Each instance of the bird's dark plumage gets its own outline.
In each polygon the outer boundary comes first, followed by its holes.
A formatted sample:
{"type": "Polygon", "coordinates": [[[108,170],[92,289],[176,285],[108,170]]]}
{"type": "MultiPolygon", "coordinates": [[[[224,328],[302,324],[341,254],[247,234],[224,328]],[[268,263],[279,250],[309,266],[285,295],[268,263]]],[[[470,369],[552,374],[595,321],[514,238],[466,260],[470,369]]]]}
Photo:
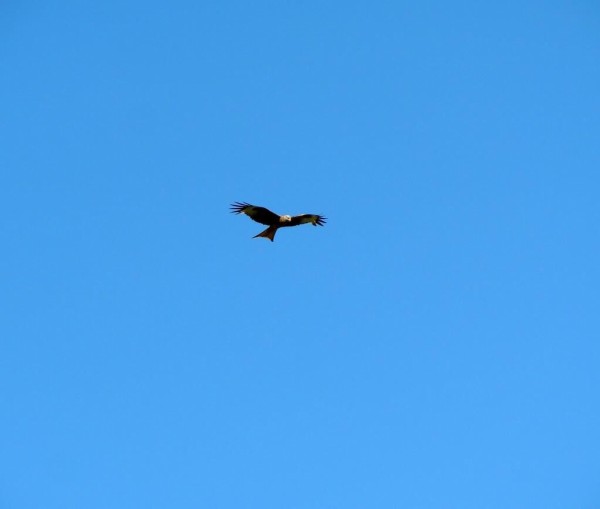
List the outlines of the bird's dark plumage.
{"type": "Polygon", "coordinates": [[[314,226],[325,226],[326,218],[320,215],[312,214],[303,214],[295,216],[285,215],[281,216],[263,207],[257,206],[242,202],[236,202],[231,205],[231,212],[238,214],[243,213],[255,221],[269,226],[267,229],[255,236],[268,238],[273,241],[277,229],[283,227],[296,226],[302,224],[310,223],[314,226]]]}
{"type": "Polygon", "coordinates": [[[265,225],[272,225],[278,222],[280,218],[280,216],[263,207],[259,207],[240,202],[236,202],[231,205],[231,212],[236,214],[243,213],[247,215],[255,221],[265,225]]]}

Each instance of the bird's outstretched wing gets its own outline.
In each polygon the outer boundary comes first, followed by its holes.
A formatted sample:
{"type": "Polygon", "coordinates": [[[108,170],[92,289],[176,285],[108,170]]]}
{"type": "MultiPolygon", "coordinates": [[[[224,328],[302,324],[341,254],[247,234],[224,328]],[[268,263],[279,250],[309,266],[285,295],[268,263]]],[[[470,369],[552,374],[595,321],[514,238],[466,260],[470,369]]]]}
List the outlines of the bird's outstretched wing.
{"type": "Polygon", "coordinates": [[[245,214],[256,222],[266,225],[278,224],[280,216],[274,213],[266,208],[252,205],[247,203],[236,202],[231,205],[231,212],[238,214],[242,213],[245,214]]]}
{"type": "Polygon", "coordinates": [[[325,222],[326,222],[326,218],[320,215],[312,214],[303,214],[301,215],[293,216],[290,222],[285,225],[294,226],[309,223],[313,224],[313,226],[324,226],[325,222]]]}

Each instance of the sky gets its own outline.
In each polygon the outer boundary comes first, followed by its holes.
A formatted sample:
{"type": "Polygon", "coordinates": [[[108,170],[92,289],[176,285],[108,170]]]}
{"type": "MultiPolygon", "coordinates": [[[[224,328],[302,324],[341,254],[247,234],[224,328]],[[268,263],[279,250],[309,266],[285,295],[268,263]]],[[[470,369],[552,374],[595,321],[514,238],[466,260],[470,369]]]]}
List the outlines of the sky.
{"type": "Polygon", "coordinates": [[[593,1],[265,1],[44,1],[4,2],[0,10],[0,289],[0,508],[228,508],[600,509],[600,201],[600,7],[593,1]],[[251,238],[265,227],[228,211],[234,200],[265,206],[280,214],[319,213],[329,218],[324,228],[304,225],[279,231],[274,242],[251,238]]]}

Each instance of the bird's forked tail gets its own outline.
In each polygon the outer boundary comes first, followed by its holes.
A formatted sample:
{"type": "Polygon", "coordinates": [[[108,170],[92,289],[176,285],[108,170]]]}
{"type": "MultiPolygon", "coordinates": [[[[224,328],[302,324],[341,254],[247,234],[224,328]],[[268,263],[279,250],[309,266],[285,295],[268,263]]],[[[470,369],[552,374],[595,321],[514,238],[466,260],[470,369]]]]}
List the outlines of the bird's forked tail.
{"type": "Polygon", "coordinates": [[[278,228],[276,225],[271,225],[273,226],[270,226],[266,229],[253,237],[253,238],[262,237],[270,239],[272,241],[274,241],[274,237],[278,228]]]}

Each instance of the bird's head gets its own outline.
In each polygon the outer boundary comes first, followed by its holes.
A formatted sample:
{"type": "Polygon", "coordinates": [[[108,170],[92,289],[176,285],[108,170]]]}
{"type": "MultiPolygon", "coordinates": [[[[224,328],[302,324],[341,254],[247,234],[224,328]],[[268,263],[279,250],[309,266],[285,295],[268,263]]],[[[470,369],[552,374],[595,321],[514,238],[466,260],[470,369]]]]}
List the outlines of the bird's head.
{"type": "Polygon", "coordinates": [[[291,216],[289,215],[284,215],[280,217],[280,222],[290,222],[291,220],[291,216]]]}

